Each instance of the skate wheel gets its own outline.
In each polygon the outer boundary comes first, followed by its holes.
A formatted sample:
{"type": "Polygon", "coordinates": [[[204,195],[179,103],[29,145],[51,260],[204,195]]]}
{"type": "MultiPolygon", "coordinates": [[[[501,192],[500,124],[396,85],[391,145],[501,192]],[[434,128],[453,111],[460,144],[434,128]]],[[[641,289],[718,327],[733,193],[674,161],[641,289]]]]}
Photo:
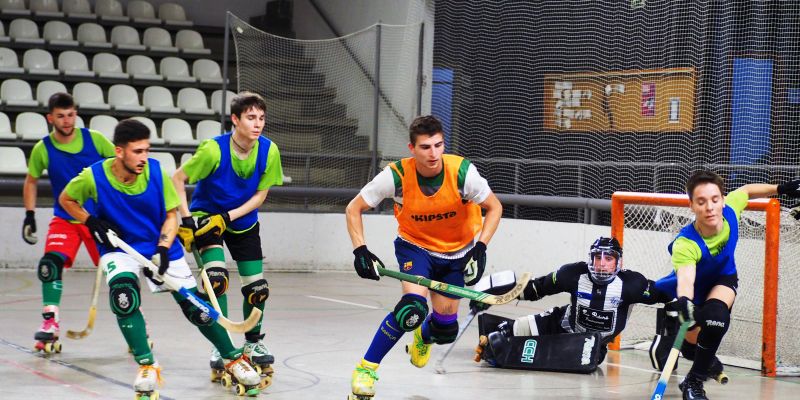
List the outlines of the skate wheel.
{"type": "Polygon", "coordinates": [[[151,400],[159,400],[160,396],[158,391],[155,391],[152,393],[151,400]]]}
{"type": "Polygon", "coordinates": [[[211,377],[211,382],[218,382],[220,381],[223,374],[222,375],[222,371],[216,370],[211,370],[211,374],[210,379],[211,377]]]}
{"type": "Polygon", "coordinates": [[[49,342],[44,345],[44,352],[47,353],[52,353],[53,351],[53,344],[49,342]]]}
{"type": "Polygon", "coordinates": [[[55,342],[53,346],[53,351],[54,349],[55,353],[61,353],[62,348],[62,344],[59,342],[55,342]]]}
{"type": "Polygon", "coordinates": [[[232,386],[232,380],[229,374],[223,374],[220,379],[220,383],[223,384],[221,385],[227,388],[232,386]]]}
{"type": "Polygon", "coordinates": [[[720,384],[725,385],[729,382],[729,378],[724,372],[722,373],[721,373],[715,378],[720,384]]]}
{"type": "Polygon", "coordinates": [[[253,367],[256,373],[260,375],[262,371],[262,369],[260,365],[253,365],[253,367]]]}
{"type": "Polygon", "coordinates": [[[240,396],[244,396],[247,391],[246,388],[243,384],[239,383],[238,385],[237,383],[234,389],[236,394],[240,396]]]}
{"type": "Polygon", "coordinates": [[[260,389],[264,389],[270,386],[272,382],[272,376],[270,375],[266,375],[268,376],[263,376],[258,387],[260,389]]]}

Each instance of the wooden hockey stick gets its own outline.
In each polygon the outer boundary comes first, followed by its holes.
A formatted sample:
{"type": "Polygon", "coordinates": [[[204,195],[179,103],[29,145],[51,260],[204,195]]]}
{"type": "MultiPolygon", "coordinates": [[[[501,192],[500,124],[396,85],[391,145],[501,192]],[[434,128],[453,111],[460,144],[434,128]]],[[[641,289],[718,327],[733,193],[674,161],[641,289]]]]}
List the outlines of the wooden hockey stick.
{"type": "Polygon", "coordinates": [[[150,261],[117,236],[113,231],[109,230],[107,235],[112,246],[117,247],[132,257],[143,266],[164,281],[164,285],[170,290],[177,292],[211,318],[230,332],[239,333],[244,333],[255,327],[261,317],[262,311],[255,307],[251,312],[249,316],[245,321],[235,322],[228,319],[222,315],[210,305],[175,281],[172,277],[167,274],[163,275],[158,275],[158,268],[150,261]]]}
{"type": "Polygon", "coordinates": [[[81,331],[68,330],[66,334],[68,338],[77,340],[85,338],[92,332],[96,316],[97,304],[101,283],[103,272],[103,268],[97,266],[96,274],[89,314],[88,320],[86,328],[81,331]]]}
{"type": "Polygon", "coordinates": [[[458,296],[464,298],[492,305],[499,305],[508,303],[518,298],[524,289],[531,277],[531,272],[524,273],[513,288],[504,294],[498,295],[493,295],[459,286],[451,285],[419,276],[407,274],[398,271],[390,270],[385,268],[377,267],[379,275],[388,276],[393,278],[427,287],[431,289],[458,296]]]}
{"type": "Polygon", "coordinates": [[[672,373],[687,331],[692,321],[686,321],[681,324],[678,332],[666,362],[659,378],[658,383],[650,400],[662,400],[669,379],[672,373]]]}
{"type": "Polygon", "coordinates": [[[469,314],[467,315],[465,323],[461,327],[456,337],[441,357],[437,361],[435,366],[435,370],[437,374],[444,374],[446,371],[443,364],[446,358],[455,346],[457,342],[472,322],[478,313],[478,312],[474,310],[470,310],[469,314]]]}
{"type": "Polygon", "coordinates": [[[217,298],[207,274],[204,267],[201,256],[198,249],[194,243],[192,243],[191,250],[197,265],[200,270],[201,279],[207,295],[215,310],[221,313],[222,311],[217,298]]]}

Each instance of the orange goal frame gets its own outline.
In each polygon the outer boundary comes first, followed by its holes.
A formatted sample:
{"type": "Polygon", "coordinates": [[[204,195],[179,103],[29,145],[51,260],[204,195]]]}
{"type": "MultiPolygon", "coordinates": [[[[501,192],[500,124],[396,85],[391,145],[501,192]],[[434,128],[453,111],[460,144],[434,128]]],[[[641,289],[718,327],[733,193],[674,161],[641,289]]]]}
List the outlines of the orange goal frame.
{"type": "MultiPolygon", "coordinates": [[[[761,372],[762,376],[776,377],[776,342],[777,320],[778,280],[778,263],[780,236],[780,203],[777,198],[749,200],[746,210],[766,211],[765,254],[763,306],[761,372]]],[[[629,204],[682,207],[689,207],[688,195],[626,192],[616,192],[612,195],[611,206],[611,235],[616,238],[624,246],[624,205],[629,204]]],[[[609,345],[609,349],[620,350],[620,334],[609,345]]]]}

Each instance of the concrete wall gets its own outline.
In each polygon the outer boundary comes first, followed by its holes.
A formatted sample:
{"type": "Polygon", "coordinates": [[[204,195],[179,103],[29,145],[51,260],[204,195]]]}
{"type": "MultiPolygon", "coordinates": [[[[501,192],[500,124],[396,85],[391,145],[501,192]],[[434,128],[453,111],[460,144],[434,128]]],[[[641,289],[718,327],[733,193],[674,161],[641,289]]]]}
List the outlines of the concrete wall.
{"type": "MultiPolygon", "coordinates": [[[[271,213],[261,214],[261,236],[267,270],[315,271],[320,270],[352,271],[352,248],[346,229],[344,214],[321,214],[271,213]]],[[[487,270],[494,271],[509,269],[544,274],[565,263],[586,259],[589,245],[600,235],[609,235],[609,227],[577,224],[505,219],[501,223],[497,233],[488,247],[487,270]]],[[[34,268],[42,254],[47,227],[53,211],[47,209],[36,209],[39,242],[31,247],[22,241],[20,233],[24,213],[22,208],[1,207],[0,220],[5,221],[7,229],[0,232],[0,268],[34,268]]],[[[397,266],[392,243],[396,235],[396,222],[392,215],[366,215],[364,223],[368,247],[390,267],[397,266]]],[[[91,264],[84,249],[77,258],[76,268],[86,268],[91,264]]]]}

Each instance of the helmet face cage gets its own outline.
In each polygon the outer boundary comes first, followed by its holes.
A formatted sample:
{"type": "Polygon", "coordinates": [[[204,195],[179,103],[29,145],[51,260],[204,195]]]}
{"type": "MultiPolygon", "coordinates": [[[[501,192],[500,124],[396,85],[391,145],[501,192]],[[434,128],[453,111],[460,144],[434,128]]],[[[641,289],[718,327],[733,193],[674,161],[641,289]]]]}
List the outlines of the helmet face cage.
{"type": "Polygon", "coordinates": [[[621,269],[622,249],[617,240],[613,238],[609,238],[601,237],[590,247],[588,267],[592,279],[597,283],[610,283],[621,269]],[[613,271],[604,271],[599,265],[595,266],[595,259],[598,255],[603,260],[607,256],[615,257],[615,263],[613,271]]]}

